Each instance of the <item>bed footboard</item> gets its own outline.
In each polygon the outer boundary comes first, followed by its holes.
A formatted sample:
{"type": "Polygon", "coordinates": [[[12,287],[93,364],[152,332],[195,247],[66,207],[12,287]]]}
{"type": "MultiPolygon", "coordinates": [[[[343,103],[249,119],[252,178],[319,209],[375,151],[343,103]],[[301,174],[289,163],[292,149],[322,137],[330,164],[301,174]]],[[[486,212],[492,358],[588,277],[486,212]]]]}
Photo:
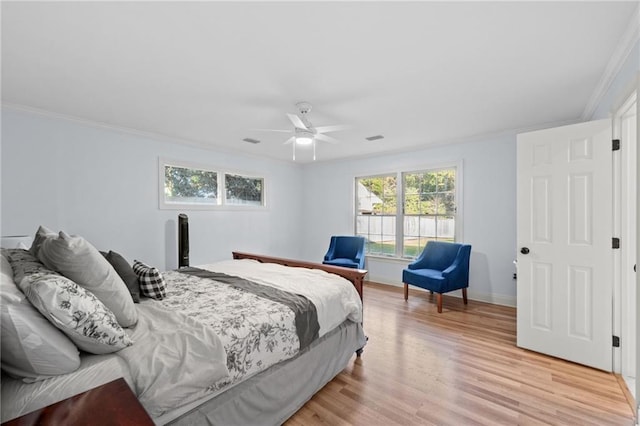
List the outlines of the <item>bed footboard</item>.
{"type": "Polygon", "coordinates": [[[344,277],[353,284],[357,291],[361,300],[363,299],[363,283],[367,270],[354,269],[304,261],[268,256],[233,251],[232,253],[234,259],[252,259],[264,263],[275,263],[292,267],[300,267],[312,269],[318,269],[344,277]]]}

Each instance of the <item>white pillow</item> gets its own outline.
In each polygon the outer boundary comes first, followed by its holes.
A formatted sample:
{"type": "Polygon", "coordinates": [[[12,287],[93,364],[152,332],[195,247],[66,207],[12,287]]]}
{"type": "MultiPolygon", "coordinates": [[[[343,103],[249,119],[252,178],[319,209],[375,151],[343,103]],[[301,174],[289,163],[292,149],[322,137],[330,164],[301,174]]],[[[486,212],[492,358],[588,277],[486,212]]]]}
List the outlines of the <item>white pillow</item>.
{"type": "Polygon", "coordinates": [[[54,325],[64,332],[79,348],[89,353],[100,354],[112,353],[133,344],[130,338],[118,323],[113,313],[106,308],[104,304],[90,292],[81,287],[66,277],[55,274],[34,274],[24,278],[19,285],[31,303],[54,325]]]}
{"type": "Polygon", "coordinates": [[[43,242],[48,238],[54,238],[58,235],[55,232],[41,225],[37,230],[30,248],[29,251],[33,256],[37,258],[39,250],[43,242]]]}
{"type": "Polygon", "coordinates": [[[26,382],[31,382],[48,378],[52,376],[70,373],[78,369],[80,362],[79,352],[75,345],[60,331],[35,309],[14,283],[12,275],[12,268],[3,254],[0,258],[1,265],[0,282],[0,340],[2,369],[11,375],[22,378],[26,382]]]}
{"type": "Polygon", "coordinates": [[[137,321],[137,313],[133,301],[125,284],[107,260],[101,255],[99,251],[83,238],[79,236],[70,236],[61,231],[58,238],[48,238],[43,241],[38,254],[39,259],[49,268],[59,272],[63,275],[94,294],[108,309],[114,313],[119,324],[124,327],[129,327],[135,325],[137,321]]]}

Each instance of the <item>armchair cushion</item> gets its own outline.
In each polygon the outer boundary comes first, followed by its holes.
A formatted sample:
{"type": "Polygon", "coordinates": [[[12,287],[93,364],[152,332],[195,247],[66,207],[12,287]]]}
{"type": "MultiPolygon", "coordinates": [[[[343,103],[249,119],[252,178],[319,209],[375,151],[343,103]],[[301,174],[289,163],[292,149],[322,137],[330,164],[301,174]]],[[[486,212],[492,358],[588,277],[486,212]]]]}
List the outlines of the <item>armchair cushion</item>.
{"type": "Polygon", "coordinates": [[[360,269],[359,264],[358,262],[351,259],[341,258],[334,258],[336,259],[327,260],[323,262],[323,263],[332,265],[360,269]]]}
{"type": "Polygon", "coordinates": [[[427,289],[438,293],[442,293],[447,291],[445,288],[446,280],[441,271],[430,269],[423,269],[409,270],[405,269],[403,272],[403,282],[412,285],[427,289]]]}

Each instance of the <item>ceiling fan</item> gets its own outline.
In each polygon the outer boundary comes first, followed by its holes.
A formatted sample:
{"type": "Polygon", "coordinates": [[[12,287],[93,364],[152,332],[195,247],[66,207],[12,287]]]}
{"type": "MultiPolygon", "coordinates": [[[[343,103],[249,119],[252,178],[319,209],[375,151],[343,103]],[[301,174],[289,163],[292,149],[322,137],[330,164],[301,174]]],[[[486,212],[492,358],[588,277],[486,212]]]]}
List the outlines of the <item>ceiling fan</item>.
{"type": "Polygon", "coordinates": [[[314,127],[307,117],[312,108],[311,104],[307,102],[299,102],[295,104],[298,110],[298,114],[286,113],[287,116],[294,126],[293,130],[258,129],[260,130],[289,133],[293,131],[293,135],[283,144],[292,144],[293,154],[293,159],[295,162],[295,155],[296,145],[312,145],[313,149],[313,159],[315,162],[316,156],[316,141],[321,141],[335,144],[339,142],[338,140],[325,134],[326,133],[347,129],[347,125],[334,125],[314,127]]]}

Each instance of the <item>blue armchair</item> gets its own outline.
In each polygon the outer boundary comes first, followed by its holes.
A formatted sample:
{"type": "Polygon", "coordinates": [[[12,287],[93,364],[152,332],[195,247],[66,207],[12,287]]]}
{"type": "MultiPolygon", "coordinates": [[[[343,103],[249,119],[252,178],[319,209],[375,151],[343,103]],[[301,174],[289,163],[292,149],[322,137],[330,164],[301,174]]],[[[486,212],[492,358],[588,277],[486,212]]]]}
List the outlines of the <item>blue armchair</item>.
{"type": "Polygon", "coordinates": [[[467,290],[469,278],[469,265],[471,245],[433,241],[429,241],[420,256],[403,271],[404,295],[405,300],[408,300],[408,285],[413,285],[437,293],[437,303],[438,313],[442,313],[442,294],[455,290],[462,289],[463,301],[467,305],[467,290]]]}
{"type": "Polygon", "coordinates": [[[332,236],[331,239],[328,251],[324,257],[323,264],[360,269],[364,269],[364,263],[365,257],[364,253],[365,247],[365,241],[364,237],[354,236],[332,236]]]}

